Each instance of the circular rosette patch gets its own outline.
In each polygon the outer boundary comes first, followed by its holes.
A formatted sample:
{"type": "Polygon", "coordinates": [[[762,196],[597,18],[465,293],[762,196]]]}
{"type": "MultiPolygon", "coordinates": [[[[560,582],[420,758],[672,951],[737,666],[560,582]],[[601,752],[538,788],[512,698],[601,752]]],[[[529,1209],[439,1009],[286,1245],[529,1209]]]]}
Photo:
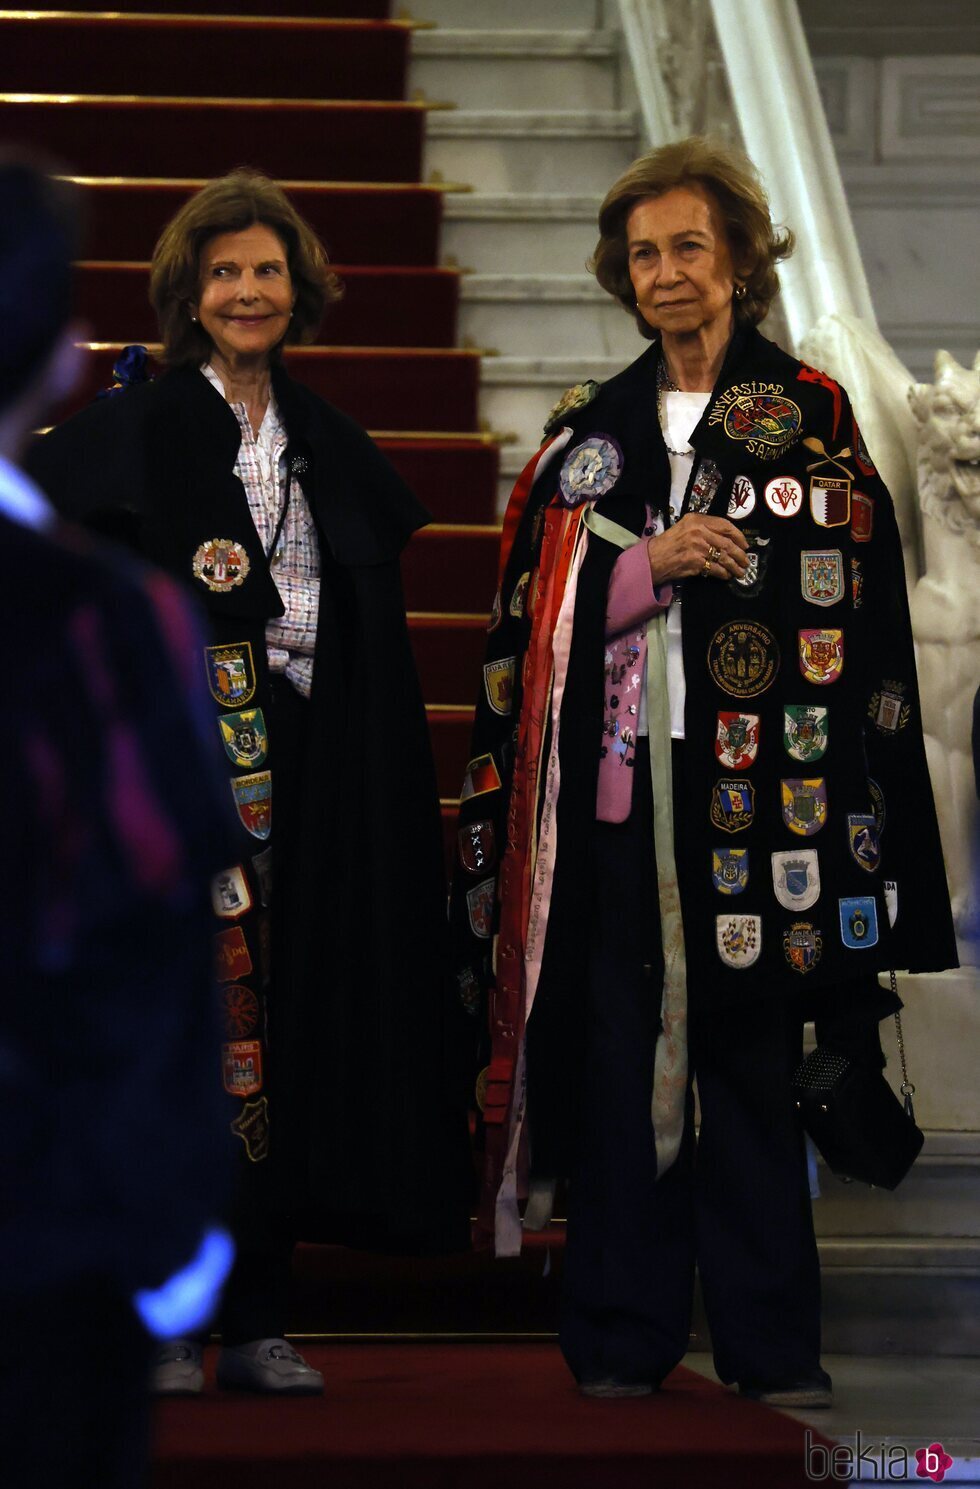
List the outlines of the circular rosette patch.
{"type": "Polygon", "coordinates": [[[600,434],[591,437],[574,448],[566,457],[561,468],[559,483],[562,501],[568,508],[574,508],[587,501],[596,501],[613,488],[622,473],[624,461],[622,452],[616,441],[605,435],[600,434]]]}

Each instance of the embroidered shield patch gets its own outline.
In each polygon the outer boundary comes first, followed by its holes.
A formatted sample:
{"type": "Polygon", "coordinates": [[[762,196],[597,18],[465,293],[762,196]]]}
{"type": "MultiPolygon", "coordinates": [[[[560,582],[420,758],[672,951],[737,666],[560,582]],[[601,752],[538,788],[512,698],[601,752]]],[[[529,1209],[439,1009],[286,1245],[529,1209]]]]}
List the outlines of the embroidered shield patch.
{"type": "Polygon", "coordinates": [[[771,539],[754,530],[744,529],[744,534],[750,546],[745,555],[748,566],[744,575],[727,581],[727,587],[732,594],[746,598],[753,598],[761,592],[767,572],[771,539]]]}
{"type": "Polygon", "coordinates": [[[721,764],[731,770],[745,770],[755,761],[758,752],[760,721],[759,716],[751,714],[719,712],[715,744],[715,753],[721,764]]]}
{"type": "Polygon", "coordinates": [[[215,981],[220,982],[232,981],[249,975],[254,968],[243,931],[240,927],[233,927],[214,935],[213,942],[215,981]]]}
{"type": "Polygon", "coordinates": [[[814,475],[810,481],[810,507],[813,520],[819,525],[827,528],[846,525],[850,519],[850,506],[851,480],[847,477],[838,477],[822,475],[814,475]]]}
{"type": "Polygon", "coordinates": [[[779,903],[789,910],[800,911],[810,908],[820,896],[820,877],[817,851],[813,849],[801,849],[772,852],[772,868],[774,892],[779,903]]]}
{"type": "Polygon", "coordinates": [[[212,906],[215,916],[226,919],[236,919],[248,912],[252,906],[252,898],[243,869],[240,865],[222,871],[213,877],[211,884],[211,894],[212,906]]]}
{"type": "Polygon", "coordinates": [[[755,809],[755,789],[747,780],[720,778],[713,789],[710,815],[713,824],[724,831],[732,833],[749,827],[754,819],[755,809]]]}
{"type": "Polygon", "coordinates": [[[493,821],[485,820],[468,824],[458,829],[458,845],[460,862],[465,870],[472,874],[485,874],[496,865],[496,851],[493,821]]]}
{"type": "Polygon", "coordinates": [[[809,921],[799,921],[794,923],[784,932],[783,939],[784,954],[788,963],[794,971],[804,974],[812,970],[820,959],[823,944],[821,931],[809,921]]]}
{"type": "Polygon", "coordinates": [[[204,648],[209,690],[215,701],[227,708],[235,708],[251,700],[256,688],[255,672],[251,646],[249,641],[222,646],[210,646],[204,648]]]}
{"type": "Polygon", "coordinates": [[[827,815],[827,792],[824,778],[803,779],[789,778],[780,781],[783,820],[787,827],[797,835],[810,836],[819,831],[825,823],[827,815]]]}
{"type": "Polygon", "coordinates": [[[248,1158],[252,1162],[260,1162],[268,1157],[270,1142],[268,1104],[267,1098],[263,1095],[256,1101],[246,1101],[240,1114],[230,1125],[231,1131],[243,1140],[248,1158]]]}
{"type": "Polygon", "coordinates": [[[768,482],[764,491],[766,505],[773,514],[781,518],[788,518],[796,515],[801,509],[804,497],[803,488],[799,481],[791,477],[779,477],[768,482]]]}
{"type": "Polygon", "coordinates": [[[898,890],[897,881],[885,880],[883,886],[886,909],[890,927],[894,927],[898,917],[898,890]]]}
{"type": "Polygon", "coordinates": [[[842,551],[836,550],[804,550],[801,554],[801,588],[804,599],[813,604],[827,606],[838,603],[844,596],[844,569],[842,551]]]}
{"type": "Polygon", "coordinates": [[[839,903],[840,925],[843,944],[850,949],[863,949],[872,947],[877,944],[878,936],[877,909],[874,897],[840,898],[839,903]]]}
{"type": "Polygon", "coordinates": [[[816,685],[830,685],[841,675],[844,657],[844,644],[843,631],[839,629],[801,629],[798,634],[800,670],[805,679],[816,685]]]}
{"type": "Polygon", "coordinates": [[[526,571],[517,581],[508,606],[510,615],[516,619],[520,619],[524,616],[526,598],[530,577],[530,571],[526,571]]]}
{"type": "Polygon", "coordinates": [[[216,538],[207,540],[198,547],[192,559],[192,570],[194,577],[203,582],[211,591],[220,593],[242,584],[249,572],[250,562],[243,546],[234,540],[216,538]]]}
{"type": "Polygon", "coordinates": [[[727,848],[723,847],[712,850],[712,880],[715,888],[721,893],[728,895],[737,895],[744,891],[749,881],[749,853],[747,848],[727,848]]]}
{"type": "Polygon", "coordinates": [[[873,526],[874,502],[872,498],[858,491],[853,491],[852,501],[851,532],[852,539],[856,542],[869,542],[872,538],[873,526]]]}
{"type": "Polygon", "coordinates": [[[848,814],[847,819],[848,841],[852,856],[857,864],[868,872],[874,872],[879,866],[881,855],[878,829],[874,816],[869,814],[848,814]]]}
{"type": "Polygon", "coordinates": [[[261,708],[241,711],[218,717],[217,721],[225,751],[232,762],[241,767],[261,765],[265,761],[268,750],[268,737],[263,712],[261,708]]]}
{"type": "Polygon", "coordinates": [[[565,457],[559,477],[559,487],[565,507],[574,508],[586,501],[595,501],[612,489],[620,477],[623,467],[623,455],[618,443],[607,435],[597,434],[578,445],[565,457]]]}
{"type": "Polygon", "coordinates": [[[271,832],[272,810],[272,779],[270,771],[266,770],[232,778],[230,782],[239,819],[251,835],[262,840],[268,839],[271,832]]]}
{"type": "Polygon", "coordinates": [[[911,713],[911,705],[905,702],[906,684],[898,681],[884,681],[880,690],[873,694],[869,703],[868,714],[878,732],[887,735],[893,735],[906,727],[911,713]]]}
{"type": "Polygon", "coordinates": [[[238,1040],[222,1045],[222,1067],[224,1088],[229,1095],[243,1097],[256,1095],[263,1086],[261,1042],[257,1040],[238,1040]]]}
{"type": "Polygon", "coordinates": [[[495,898],[496,882],[494,878],[489,878],[467,892],[466,899],[470,926],[474,935],[481,939],[490,939],[495,898]]]}
{"type": "Polygon", "coordinates": [[[468,762],[461,791],[461,801],[499,789],[501,785],[501,779],[495,763],[492,754],[484,754],[468,762]]]}
{"type": "Polygon", "coordinates": [[[487,700],[493,712],[501,716],[507,716],[511,713],[513,702],[513,688],[516,658],[513,656],[484,664],[484,678],[487,700]]]}
{"type": "Polygon", "coordinates": [[[260,1014],[259,1002],[256,994],[246,986],[239,984],[233,984],[222,991],[222,1009],[226,1034],[231,1039],[243,1038],[253,1032],[258,1026],[260,1014]]]}
{"type": "Polygon", "coordinates": [[[728,504],[727,517],[733,521],[742,521],[751,514],[757,503],[756,491],[750,478],[745,475],[737,475],[734,480],[728,504]]]}
{"type": "Polygon", "coordinates": [[[710,642],[707,661],[710,674],[720,689],[738,698],[754,697],[767,690],[774,680],[779,668],[779,649],[773,633],[766,626],[754,621],[731,621],[720,627],[710,642]]]}
{"type": "Polygon", "coordinates": [[[722,915],[716,917],[716,945],[721,960],[727,965],[737,969],[747,968],[757,962],[762,946],[762,933],[761,918],[757,915],[722,915]]]}
{"type": "Polygon", "coordinates": [[[806,763],[820,759],[826,751],[829,735],[828,710],[825,706],[808,705],[784,705],[783,713],[784,725],[783,743],[788,754],[794,759],[806,763]]]}

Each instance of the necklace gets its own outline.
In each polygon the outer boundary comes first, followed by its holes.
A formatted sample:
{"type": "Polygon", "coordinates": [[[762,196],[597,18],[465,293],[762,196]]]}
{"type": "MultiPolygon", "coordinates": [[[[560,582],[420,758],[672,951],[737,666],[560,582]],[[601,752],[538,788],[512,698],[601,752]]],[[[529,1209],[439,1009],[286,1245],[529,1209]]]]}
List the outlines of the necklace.
{"type": "Polygon", "coordinates": [[[662,396],[665,391],[680,391],[668,372],[665,359],[662,357],[658,365],[657,376],[657,416],[667,453],[676,457],[686,457],[694,453],[690,444],[684,450],[673,449],[667,441],[667,431],[663,413],[662,396]]]}

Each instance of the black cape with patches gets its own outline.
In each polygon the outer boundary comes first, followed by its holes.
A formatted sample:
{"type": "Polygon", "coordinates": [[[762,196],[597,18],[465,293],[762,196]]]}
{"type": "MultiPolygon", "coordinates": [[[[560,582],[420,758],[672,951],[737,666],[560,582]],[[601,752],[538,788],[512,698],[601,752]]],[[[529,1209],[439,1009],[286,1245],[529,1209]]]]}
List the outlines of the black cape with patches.
{"type": "MultiPolygon", "coordinates": [[[[248,1167],[259,1211],[287,1210],[306,1239],[335,1239],[381,1247],[441,1249],[467,1245],[470,1179],[463,1103],[452,1065],[461,1014],[447,993],[442,862],[437,792],[422,698],[410,649],[398,556],[427,515],[362,429],[276,368],[272,385],[287,433],[289,466],[297,463],[319,536],[322,572],[306,779],[302,783],[304,826],[285,929],[292,964],[304,969],[279,1002],[280,1031],[272,1062],[269,1157],[248,1167]]],[[[62,512],[124,542],[189,585],[208,610],[213,644],[251,646],[256,688],[246,707],[261,707],[269,692],[264,627],[284,610],[234,468],[241,436],[234,412],[198,369],[180,369],[90,407],[40,440],[27,465],[62,512]],[[192,559],[202,542],[230,538],[247,551],[250,573],[237,587],[214,594],[192,577],[192,559]]],[[[270,975],[262,911],[229,923],[244,928],[252,969],[235,980],[257,994],[270,975]]],[[[264,845],[242,830],[239,852],[257,907],[262,893],[249,864],[264,845]]],[[[269,741],[275,833],[275,738],[269,741]]]]}

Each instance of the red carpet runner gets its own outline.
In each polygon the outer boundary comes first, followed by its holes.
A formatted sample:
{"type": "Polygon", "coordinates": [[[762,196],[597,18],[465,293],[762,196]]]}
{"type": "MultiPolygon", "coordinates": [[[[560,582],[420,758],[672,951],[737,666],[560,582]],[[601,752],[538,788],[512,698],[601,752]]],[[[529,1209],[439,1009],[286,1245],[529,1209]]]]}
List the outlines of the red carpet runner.
{"type": "Polygon", "coordinates": [[[310,1346],[304,1353],[328,1378],[325,1398],[275,1401],[217,1393],[211,1383],[202,1398],[160,1404],[152,1489],[433,1489],[690,1489],[791,1489],[805,1484],[803,1424],[738,1398],[687,1370],[677,1369],[659,1395],[625,1402],[590,1401],[579,1396],[555,1346],[546,1345],[381,1345],[310,1346]]]}

